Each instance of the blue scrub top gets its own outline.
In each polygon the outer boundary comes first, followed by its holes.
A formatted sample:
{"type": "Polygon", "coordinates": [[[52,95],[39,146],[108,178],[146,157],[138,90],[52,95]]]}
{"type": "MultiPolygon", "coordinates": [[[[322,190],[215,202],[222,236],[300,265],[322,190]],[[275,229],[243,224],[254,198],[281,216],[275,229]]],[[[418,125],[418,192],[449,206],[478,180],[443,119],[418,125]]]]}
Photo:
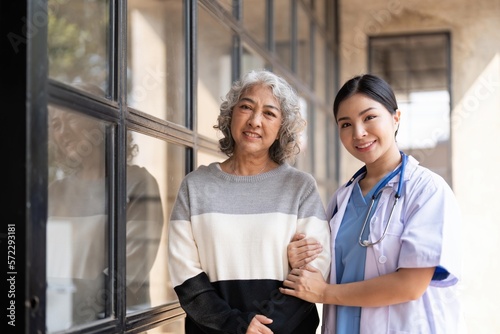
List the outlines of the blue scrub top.
{"type": "MultiPolygon", "coordinates": [[[[359,235],[370,206],[373,193],[379,184],[383,182],[386,178],[382,178],[364,197],[358,183],[354,185],[353,190],[348,202],[346,210],[335,241],[335,263],[337,276],[336,279],[337,284],[353,282],[364,280],[366,253],[366,247],[359,246],[359,235]]],[[[359,333],[360,325],[361,307],[337,306],[336,310],[337,314],[336,331],[337,334],[354,334],[359,333]]],[[[363,234],[362,240],[367,239],[369,234],[370,226],[369,222],[373,214],[378,203],[378,197],[374,205],[363,234]]]]}

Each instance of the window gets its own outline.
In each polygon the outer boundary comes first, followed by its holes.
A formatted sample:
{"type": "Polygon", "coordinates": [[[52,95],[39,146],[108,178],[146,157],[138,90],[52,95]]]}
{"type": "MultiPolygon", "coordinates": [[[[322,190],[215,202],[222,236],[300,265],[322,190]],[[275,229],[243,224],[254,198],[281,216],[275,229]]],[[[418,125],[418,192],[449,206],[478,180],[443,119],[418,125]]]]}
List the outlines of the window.
{"type": "Polygon", "coordinates": [[[230,29],[203,7],[199,6],[198,17],[198,55],[197,112],[198,118],[197,127],[199,133],[217,141],[217,134],[213,126],[216,122],[219,111],[219,106],[222,97],[226,94],[230,87],[232,79],[231,66],[233,35],[230,29]]]}
{"type": "MultiPolygon", "coordinates": [[[[36,222],[46,233],[44,240],[33,242],[38,257],[45,269],[45,281],[36,288],[36,294],[44,296],[46,310],[44,319],[30,318],[32,327],[42,332],[88,333],[93,332],[182,333],[185,316],[169,278],[167,248],[169,216],[181,182],[185,175],[199,166],[226,159],[218,150],[218,133],[212,126],[216,124],[220,103],[233,81],[252,69],[270,69],[287,79],[300,94],[303,115],[308,121],[296,167],[312,173],[317,179],[321,194],[327,199],[336,186],[330,170],[337,168],[329,162],[335,151],[334,127],[329,112],[329,92],[333,90],[333,34],[327,30],[333,16],[326,13],[332,7],[324,1],[278,0],[241,1],[131,0],[124,3],[106,0],[86,0],[64,1],[49,0],[46,11],[36,12],[47,16],[46,54],[48,58],[46,122],[38,131],[47,135],[46,159],[41,159],[46,195],[46,215],[42,209],[43,223],[36,222]]],[[[37,271],[32,271],[31,280],[39,282],[37,271]]]]}
{"type": "Polygon", "coordinates": [[[110,281],[108,273],[110,269],[110,244],[107,236],[110,229],[109,218],[109,193],[110,181],[106,174],[107,165],[106,152],[106,134],[111,132],[110,124],[88,116],[71,109],[51,104],[49,108],[49,175],[47,237],[47,331],[50,333],[61,330],[66,330],[74,326],[87,324],[100,319],[110,317],[113,313],[108,295],[110,281]]]}
{"type": "Polygon", "coordinates": [[[106,94],[110,96],[110,77],[111,65],[109,56],[111,39],[110,4],[108,0],[92,1],[78,0],[70,2],[66,1],[48,0],[48,43],[49,77],[68,84],[81,82],[94,85],[103,90],[106,94]]]}
{"type": "Polygon", "coordinates": [[[132,0],[127,2],[127,18],[128,22],[127,47],[127,103],[130,107],[145,112],[161,119],[185,126],[187,118],[185,110],[186,92],[186,85],[185,74],[186,68],[185,43],[185,30],[184,7],[182,1],[156,1],[148,0],[142,1],[132,0]]]}
{"type": "Polygon", "coordinates": [[[450,93],[450,36],[445,33],[402,36],[376,37],[370,38],[370,71],[386,80],[394,89],[399,107],[402,112],[402,121],[397,137],[399,146],[405,153],[413,155],[421,164],[431,169],[442,176],[451,186],[450,125],[450,108],[451,104],[450,93]]]}

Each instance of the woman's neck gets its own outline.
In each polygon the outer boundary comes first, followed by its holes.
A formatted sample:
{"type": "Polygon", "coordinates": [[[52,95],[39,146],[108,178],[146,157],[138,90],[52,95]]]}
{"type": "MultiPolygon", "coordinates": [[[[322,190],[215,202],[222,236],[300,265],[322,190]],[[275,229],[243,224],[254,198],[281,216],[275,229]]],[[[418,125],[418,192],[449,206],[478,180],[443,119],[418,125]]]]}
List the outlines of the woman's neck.
{"type": "Polygon", "coordinates": [[[359,183],[361,189],[364,195],[370,191],[383,177],[394,170],[401,162],[401,153],[397,150],[392,150],[372,163],[366,165],[367,171],[365,176],[359,183]]]}
{"type": "Polygon", "coordinates": [[[257,175],[268,171],[275,168],[277,164],[268,157],[270,156],[254,157],[239,157],[235,155],[228,159],[221,165],[224,171],[235,175],[242,176],[257,175]]]}

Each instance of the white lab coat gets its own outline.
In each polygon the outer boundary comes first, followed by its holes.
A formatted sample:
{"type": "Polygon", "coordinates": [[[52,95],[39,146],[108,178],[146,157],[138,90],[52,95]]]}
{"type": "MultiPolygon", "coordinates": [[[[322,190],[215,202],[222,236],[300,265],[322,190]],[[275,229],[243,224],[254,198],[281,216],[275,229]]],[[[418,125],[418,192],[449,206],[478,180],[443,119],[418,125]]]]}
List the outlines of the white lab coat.
{"type": "MultiPolygon", "coordinates": [[[[457,333],[460,310],[456,288],[461,269],[460,240],[460,211],[454,195],[447,183],[440,176],[421,166],[410,155],[404,174],[402,196],[394,210],[393,217],[386,236],[380,243],[367,248],[365,267],[365,280],[393,272],[400,268],[408,268],[442,266],[451,274],[447,279],[440,281],[433,281],[419,300],[383,307],[363,307],[361,312],[360,333],[457,333]]],[[[399,173],[384,188],[378,205],[370,222],[370,241],[374,242],[381,236],[392,207],[399,180],[399,173]]],[[[339,210],[330,221],[332,259],[335,259],[335,239],[354,185],[359,178],[350,185],[339,188],[330,201],[327,214],[331,217],[336,206],[339,210]]],[[[335,305],[324,305],[322,334],[335,334],[335,305]]],[[[335,265],[331,265],[330,284],[337,280],[335,265]]]]}

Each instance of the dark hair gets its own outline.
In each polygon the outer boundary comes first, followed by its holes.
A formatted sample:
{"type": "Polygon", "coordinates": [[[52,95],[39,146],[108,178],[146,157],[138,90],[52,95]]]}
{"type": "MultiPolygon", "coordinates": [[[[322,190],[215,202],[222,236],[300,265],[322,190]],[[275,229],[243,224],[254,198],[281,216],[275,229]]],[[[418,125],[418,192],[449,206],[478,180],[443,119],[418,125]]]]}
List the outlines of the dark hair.
{"type": "Polygon", "coordinates": [[[337,118],[338,110],[340,103],[352,96],[358,93],[363,94],[376,101],[382,104],[391,114],[395,113],[398,107],[394,92],[389,84],[381,78],[371,74],[366,74],[362,75],[356,76],[346,82],[338,92],[334,101],[333,110],[335,118],[337,118]]]}

